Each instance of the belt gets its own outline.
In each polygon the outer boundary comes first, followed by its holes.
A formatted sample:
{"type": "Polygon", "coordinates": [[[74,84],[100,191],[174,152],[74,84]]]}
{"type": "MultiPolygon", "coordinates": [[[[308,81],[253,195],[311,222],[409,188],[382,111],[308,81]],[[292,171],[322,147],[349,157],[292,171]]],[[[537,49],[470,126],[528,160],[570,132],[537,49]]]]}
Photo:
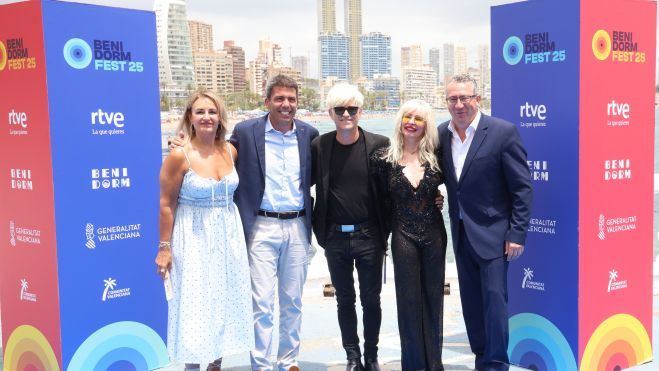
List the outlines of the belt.
{"type": "Polygon", "coordinates": [[[303,210],[288,212],[276,212],[261,210],[259,210],[257,214],[261,216],[270,217],[280,219],[292,219],[300,217],[305,215],[305,209],[301,209],[303,210]]]}
{"type": "Polygon", "coordinates": [[[350,232],[354,232],[371,227],[375,225],[375,223],[368,221],[367,222],[356,224],[347,225],[341,224],[333,224],[331,225],[331,229],[335,230],[335,231],[348,233],[350,232]]]}

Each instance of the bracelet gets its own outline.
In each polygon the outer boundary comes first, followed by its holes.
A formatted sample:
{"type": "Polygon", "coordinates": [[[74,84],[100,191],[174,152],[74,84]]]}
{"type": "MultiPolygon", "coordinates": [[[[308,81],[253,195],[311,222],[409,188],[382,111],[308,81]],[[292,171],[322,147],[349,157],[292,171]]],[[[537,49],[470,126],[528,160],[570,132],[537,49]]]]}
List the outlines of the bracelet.
{"type": "Polygon", "coordinates": [[[171,243],[168,241],[160,241],[159,244],[159,249],[162,250],[170,250],[171,248],[171,243]]]}

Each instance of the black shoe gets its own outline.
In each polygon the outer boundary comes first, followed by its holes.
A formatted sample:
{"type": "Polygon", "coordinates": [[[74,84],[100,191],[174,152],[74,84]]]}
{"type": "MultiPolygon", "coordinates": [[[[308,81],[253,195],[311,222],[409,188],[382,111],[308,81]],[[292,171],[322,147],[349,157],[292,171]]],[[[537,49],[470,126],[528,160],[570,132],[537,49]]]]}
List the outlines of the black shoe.
{"type": "Polygon", "coordinates": [[[381,371],[380,366],[377,360],[377,358],[369,358],[365,359],[365,370],[368,371],[381,371]]]}
{"type": "Polygon", "coordinates": [[[364,367],[362,363],[360,358],[356,358],[352,359],[349,359],[346,367],[346,371],[364,371],[364,367]]]}

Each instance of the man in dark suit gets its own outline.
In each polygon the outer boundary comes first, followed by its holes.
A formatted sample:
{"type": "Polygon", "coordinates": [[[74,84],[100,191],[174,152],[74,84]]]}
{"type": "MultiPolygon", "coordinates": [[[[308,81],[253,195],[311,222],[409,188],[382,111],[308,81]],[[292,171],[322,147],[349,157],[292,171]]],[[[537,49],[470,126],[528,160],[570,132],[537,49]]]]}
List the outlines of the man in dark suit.
{"type": "Polygon", "coordinates": [[[477,370],[509,370],[507,350],[509,337],[507,303],[507,273],[509,261],[522,255],[529,221],[532,196],[531,181],[524,148],[516,127],[509,122],[482,114],[479,110],[480,97],[477,92],[477,82],[468,75],[458,75],[453,77],[446,87],[446,97],[451,120],[440,125],[439,130],[443,157],[442,164],[446,179],[452,236],[456,259],[464,319],[471,348],[476,356],[475,366],[477,370]]]}
{"type": "Polygon", "coordinates": [[[338,318],[344,348],[348,359],[347,371],[363,370],[357,325],[357,317],[355,307],[356,297],[353,276],[353,266],[356,266],[359,280],[359,289],[363,315],[365,370],[380,371],[377,356],[381,318],[380,294],[382,287],[382,273],[383,259],[386,249],[388,232],[376,187],[370,180],[370,153],[389,144],[388,138],[361,129],[358,125],[364,97],[354,85],[338,84],[331,89],[326,98],[330,116],[336,125],[336,130],[322,135],[312,141],[313,178],[316,185],[316,201],[313,217],[313,227],[318,243],[324,248],[332,281],[336,291],[338,318]]]}
{"type": "Polygon", "coordinates": [[[256,345],[251,355],[252,369],[269,371],[273,369],[269,359],[271,352],[275,288],[279,298],[279,343],[277,357],[277,366],[280,371],[290,370],[299,371],[296,358],[299,353],[302,297],[302,292],[307,272],[310,246],[312,199],[310,194],[311,178],[311,166],[310,144],[319,132],[307,123],[294,119],[297,106],[298,86],[294,80],[281,74],[268,81],[265,103],[270,113],[262,117],[237,123],[230,140],[238,152],[236,167],[241,182],[235,193],[235,202],[240,212],[248,247],[253,298],[254,324],[256,345]]]}

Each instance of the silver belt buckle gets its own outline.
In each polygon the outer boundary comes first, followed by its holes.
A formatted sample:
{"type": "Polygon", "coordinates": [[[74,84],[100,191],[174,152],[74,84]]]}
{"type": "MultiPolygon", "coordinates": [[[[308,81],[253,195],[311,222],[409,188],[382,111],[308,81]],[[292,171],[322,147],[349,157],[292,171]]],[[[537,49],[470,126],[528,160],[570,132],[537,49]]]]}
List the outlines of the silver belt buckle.
{"type": "Polygon", "coordinates": [[[341,232],[354,232],[355,228],[355,226],[353,225],[341,225],[341,232]]]}

